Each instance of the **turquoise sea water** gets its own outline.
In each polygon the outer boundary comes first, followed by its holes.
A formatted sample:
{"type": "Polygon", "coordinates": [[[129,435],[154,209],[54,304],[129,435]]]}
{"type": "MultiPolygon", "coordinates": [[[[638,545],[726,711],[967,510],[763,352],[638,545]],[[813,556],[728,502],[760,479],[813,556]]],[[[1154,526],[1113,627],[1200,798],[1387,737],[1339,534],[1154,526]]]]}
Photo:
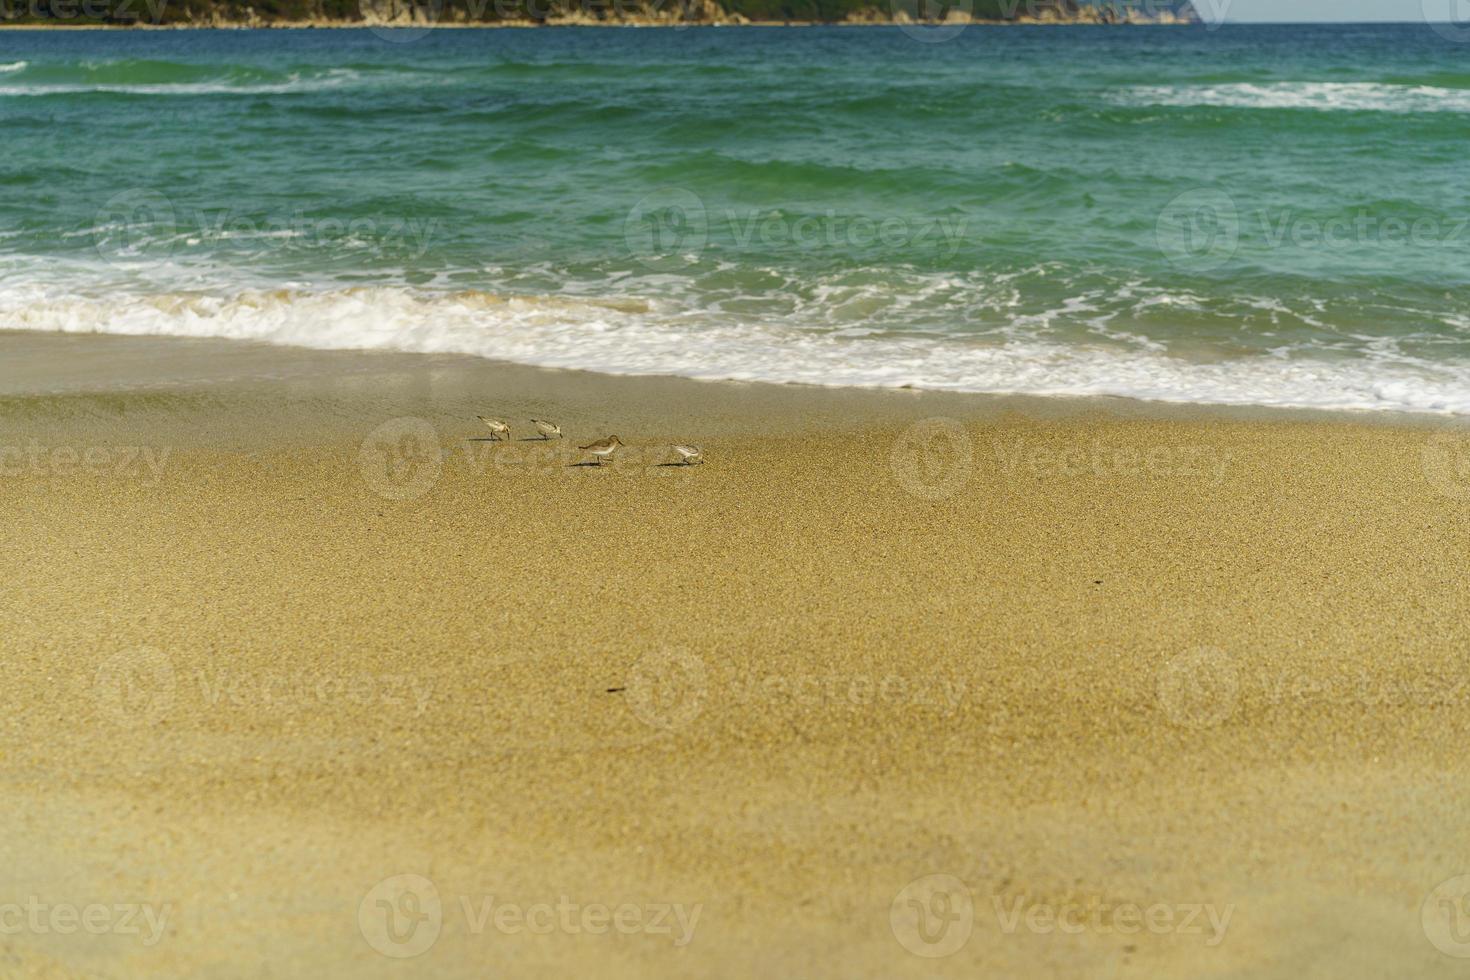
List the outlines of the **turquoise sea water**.
{"type": "Polygon", "coordinates": [[[528,363],[699,377],[1066,394],[1108,393],[1166,400],[1470,413],[1470,47],[1421,25],[1358,27],[973,27],[931,35],[894,28],[348,31],[0,32],[0,328],[237,337],[311,346],[464,352],[528,363]]]}

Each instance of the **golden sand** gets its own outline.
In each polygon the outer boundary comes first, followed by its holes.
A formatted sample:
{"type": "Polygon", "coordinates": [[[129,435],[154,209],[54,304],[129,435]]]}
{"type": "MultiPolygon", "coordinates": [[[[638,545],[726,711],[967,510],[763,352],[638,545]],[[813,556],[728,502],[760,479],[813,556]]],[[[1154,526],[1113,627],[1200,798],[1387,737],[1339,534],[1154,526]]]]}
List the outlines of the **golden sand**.
{"type": "Polygon", "coordinates": [[[9,976],[1201,976],[1458,976],[1467,968],[1440,884],[1470,871],[1469,474],[1460,430],[1328,418],[602,377],[463,360],[251,350],[74,338],[57,392],[0,399],[0,540],[3,544],[0,973],[9,976]],[[96,390],[96,364],[168,379],[162,388],[96,390]],[[574,447],[616,432],[628,445],[613,466],[585,467],[574,447]],[[517,440],[490,444],[477,413],[511,419],[517,440]],[[530,442],[530,416],[561,422],[568,439],[530,442]],[[672,443],[704,446],[707,465],[673,467],[672,443]],[[210,371],[253,372],[256,380],[210,384],[210,371]]]}

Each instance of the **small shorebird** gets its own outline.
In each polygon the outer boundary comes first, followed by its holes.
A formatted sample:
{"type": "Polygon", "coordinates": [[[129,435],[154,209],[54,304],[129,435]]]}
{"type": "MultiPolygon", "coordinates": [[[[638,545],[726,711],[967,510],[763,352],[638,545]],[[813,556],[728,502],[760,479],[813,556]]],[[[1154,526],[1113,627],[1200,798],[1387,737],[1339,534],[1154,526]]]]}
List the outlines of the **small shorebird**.
{"type": "Polygon", "coordinates": [[[509,440],[511,434],[508,424],[501,420],[482,416],[477,416],[490,430],[494,438],[500,439],[509,440]]]}
{"type": "Polygon", "coordinates": [[[607,438],[580,448],[596,457],[596,465],[601,466],[604,461],[611,460],[617,449],[623,445],[618,436],[614,435],[607,438]]]}
{"type": "Polygon", "coordinates": [[[562,438],[562,431],[559,425],[547,421],[532,419],[533,423],[542,435],[544,439],[562,438]]]}
{"type": "Polygon", "coordinates": [[[691,465],[700,464],[704,462],[703,450],[698,447],[689,445],[674,445],[672,448],[681,458],[683,465],[691,465]]]}

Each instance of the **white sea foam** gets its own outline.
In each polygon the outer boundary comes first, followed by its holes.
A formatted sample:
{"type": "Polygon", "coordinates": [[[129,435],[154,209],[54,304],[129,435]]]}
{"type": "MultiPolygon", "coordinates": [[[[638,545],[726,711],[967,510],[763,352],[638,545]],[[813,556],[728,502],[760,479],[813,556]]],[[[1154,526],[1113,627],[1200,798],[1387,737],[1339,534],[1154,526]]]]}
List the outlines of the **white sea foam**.
{"type": "Polygon", "coordinates": [[[45,296],[32,287],[0,291],[0,329],[231,338],[325,349],[371,349],[463,353],[534,365],[587,369],[616,374],[669,374],[697,378],[1056,395],[1110,395],[1176,402],[1470,414],[1470,362],[1427,363],[1403,356],[1390,346],[1367,350],[1358,357],[1287,350],[1198,363],[1152,348],[1130,348],[1103,342],[1090,346],[1021,335],[999,337],[865,336],[705,319],[636,300],[500,296],[479,292],[433,295],[389,286],[312,292],[282,290],[245,292],[229,297],[175,293],[100,298],[45,296]]]}
{"type": "Polygon", "coordinates": [[[1323,111],[1375,111],[1401,113],[1445,112],[1470,113],[1470,90],[1360,82],[1297,82],[1250,83],[1179,86],[1142,86],[1129,88],[1119,95],[1120,100],[1130,105],[1211,106],[1272,109],[1305,109],[1323,111]]]}
{"type": "Polygon", "coordinates": [[[28,65],[27,61],[23,60],[9,63],[0,63],[0,73],[14,73],[25,69],[28,65]]]}
{"type": "Polygon", "coordinates": [[[227,81],[193,82],[119,83],[68,83],[21,85],[0,85],[0,97],[26,97],[89,93],[109,93],[143,95],[187,96],[208,95],[252,95],[312,92],[354,87],[360,80],[360,73],[348,70],[334,70],[325,74],[304,78],[295,75],[279,82],[234,83],[227,81]]]}

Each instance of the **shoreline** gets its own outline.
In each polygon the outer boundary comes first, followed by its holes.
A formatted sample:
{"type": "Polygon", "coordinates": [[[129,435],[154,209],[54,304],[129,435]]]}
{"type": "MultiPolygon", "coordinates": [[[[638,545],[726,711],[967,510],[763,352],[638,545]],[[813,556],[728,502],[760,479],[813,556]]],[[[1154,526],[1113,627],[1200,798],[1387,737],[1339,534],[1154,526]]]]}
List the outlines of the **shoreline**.
{"type": "Polygon", "coordinates": [[[699,390],[769,389],[770,393],[789,392],[793,400],[830,396],[835,400],[910,405],[921,401],[980,416],[1014,410],[1042,417],[1063,417],[1102,413],[1120,417],[1177,421],[1204,420],[1336,422],[1429,429],[1470,424],[1470,417],[1447,412],[1334,408],[1160,400],[1121,395],[1082,395],[960,391],[932,388],[701,378],[670,374],[620,374],[575,367],[543,366],[462,353],[316,348],[232,338],[49,332],[0,329],[0,344],[10,347],[10,355],[0,367],[0,403],[31,398],[102,397],[130,390],[207,390],[212,384],[238,385],[274,375],[325,376],[340,370],[352,373],[411,373],[434,369],[495,376],[587,379],[591,384],[648,383],[678,388],[684,401],[697,399],[699,390]],[[47,390],[27,389],[28,378],[48,377],[47,390]],[[137,373],[118,376],[119,357],[124,365],[138,365],[137,373]],[[211,370],[206,364],[230,364],[225,370],[211,370]]]}

